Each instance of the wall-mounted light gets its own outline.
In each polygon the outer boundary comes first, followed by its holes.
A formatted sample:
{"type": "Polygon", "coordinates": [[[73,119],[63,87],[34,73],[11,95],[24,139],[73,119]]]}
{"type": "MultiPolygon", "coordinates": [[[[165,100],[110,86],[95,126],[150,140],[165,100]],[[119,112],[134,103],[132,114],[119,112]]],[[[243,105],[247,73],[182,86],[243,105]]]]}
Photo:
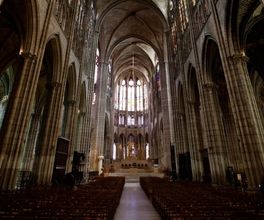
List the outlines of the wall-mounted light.
{"type": "Polygon", "coordinates": [[[19,52],[19,55],[22,55],[23,53],[24,52],[22,48],[21,48],[19,52]]]}

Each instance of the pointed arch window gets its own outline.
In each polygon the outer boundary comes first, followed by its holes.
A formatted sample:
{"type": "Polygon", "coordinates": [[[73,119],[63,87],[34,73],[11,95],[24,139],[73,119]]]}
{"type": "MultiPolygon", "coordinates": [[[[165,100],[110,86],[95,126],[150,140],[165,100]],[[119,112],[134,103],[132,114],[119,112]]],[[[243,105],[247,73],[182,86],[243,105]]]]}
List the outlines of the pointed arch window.
{"type": "Polygon", "coordinates": [[[184,31],[186,29],[188,22],[187,9],[186,0],[180,0],[179,3],[179,7],[180,19],[182,31],[184,31]]]}
{"type": "Polygon", "coordinates": [[[118,109],[122,111],[123,109],[123,111],[126,110],[126,92],[127,88],[126,85],[126,81],[124,80],[122,80],[119,92],[120,95],[119,98],[120,96],[119,100],[118,109]]]}
{"type": "Polygon", "coordinates": [[[116,144],[115,142],[113,145],[113,155],[112,156],[113,160],[116,160],[116,154],[117,150],[115,149],[117,149],[116,144]]]}
{"type": "Polygon", "coordinates": [[[128,111],[134,111],[135,109],[135,88],[134,81],[131,77],[128,82],[128,101],[127,105],[128,107],[128,111]]]}
{"type": "Polygon", "coordinates": [[[96,56],[95,70],[94,75],[94,88],[93,99],[92,103],[94,106],[96,99],[96,89],[97,85],[98,71],[99,65],[100,53],[98,48],[97,47],[96,56]]]}
{"type": "Polygon", "coordinates": [[[142,84],[141,80],[137,80],[137,111],[143,111],[143,82],[142,84]]]}
{"type": "Polygon", "coordinates": [[[141,111],[148,108],[148,106],[146,102],[147,90],[147,85],[140,79],[136,79],[135,81],[132,77],[128,79],[130,80],[123,79],[118,82],[116,86],[116,90],[115,99],[116,103],[115,104],[115,109],[117,109],[121,111],[125,111],[126,110],[130,112],[141,111]]]}
{"type": "Polygon", "coordinates": [[[148,101],[147,97],[148,93],[148,88],[146,82],[143,78],[136,77],[132,77],[126,78],[122,78],[116,83],[115,94],[115,109],[118,113],[117,120],[116,120],[119,125],[125,125],[134,126],[139,125],[139,126],[143,125],[144,117],[147,112],[148,106],[148,101]],[[139,120],[139,116],[143,115],[139,120]]]}

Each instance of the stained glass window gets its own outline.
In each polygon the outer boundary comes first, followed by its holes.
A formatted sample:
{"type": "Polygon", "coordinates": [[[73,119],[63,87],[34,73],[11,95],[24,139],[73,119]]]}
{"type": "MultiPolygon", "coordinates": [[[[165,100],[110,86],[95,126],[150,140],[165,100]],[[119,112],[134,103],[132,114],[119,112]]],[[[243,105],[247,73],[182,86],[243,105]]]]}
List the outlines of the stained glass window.
{"type": "Polygon", "coordinates": [[[179,2],[179,6],[180,18],[182,31],[186,29],[188,21],[187,13],[187,9],[186,0],[180,0],[179,2]]]}
{"type": "Polygon", "coordinates": [[[115,109],[119,111],[119,115],[117,118],[119,120],[117,120],[120,125],[124,125],[126,124],[131,126],[136,125],[143,125],[144,117],[143,118],[142,112],[148,109],[148,98],[147,100],[148,90],[147,85],[145,81],[141,78],[134,77],[130,77],[128,78],[122,78],[117,82],[115,90],[115,109]],[[120,115],[124,115],[124,120],[119,117],[120,115]],[[142,115],[142,118],[138,118],[139,114],[140,116],[142,115]],[[127,120],[125,120],[126,117],[127,120]]]}

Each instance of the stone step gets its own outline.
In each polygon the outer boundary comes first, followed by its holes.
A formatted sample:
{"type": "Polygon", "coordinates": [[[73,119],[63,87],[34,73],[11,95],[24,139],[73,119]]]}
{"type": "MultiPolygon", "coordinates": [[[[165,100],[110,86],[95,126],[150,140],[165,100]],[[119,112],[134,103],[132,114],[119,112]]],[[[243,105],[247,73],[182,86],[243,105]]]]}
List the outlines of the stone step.
{"type": "Polygon", "coordinates": [[[121,172],[116,172],[114,173],[109,173],[109,176],[123,176],[125,177],[125,181],[131,183],[139,182],[139,178],[142,177],[152,176],[156,177],[160,177],[160,178],[164,177],[164,174],[162,173],[147,172],[143,173],[134,173],[126,172],[128,173],[123,172],[119,173],[121,172]]]}
{"type": "Polygon", "coordinates": [[[114,172],[117,173],[152,173],[153,171],[153,169],[142,169],[134,168],[130,168],[128,169],[119,169],[114,172]]]}

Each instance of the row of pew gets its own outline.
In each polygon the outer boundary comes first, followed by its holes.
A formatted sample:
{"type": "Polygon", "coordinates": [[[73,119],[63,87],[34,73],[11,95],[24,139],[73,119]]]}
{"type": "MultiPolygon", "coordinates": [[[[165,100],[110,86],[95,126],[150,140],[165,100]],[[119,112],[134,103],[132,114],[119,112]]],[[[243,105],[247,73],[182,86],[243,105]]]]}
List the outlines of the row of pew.
{"type": "Polygon", "coordinates": [[[125,181],[125,177],[98,177],[88,184],[72,188],[68,187],[37,187],[13,191],[4,191],[0,192],[0,219],[14,219],[29,220],[33,219],[66,220],[109,220],[113,219],[117,207],[119,203],[125,181]]]}
{"type": "Polygon", "coordinates": [[[242,192],[229,187],[215,187],[201,183],[193,182],[171,182],[167,179],[155,177],[140,177],[140,185],[151,201],[163,220],[189,220],[187,219],[196,220],[224,220],[228,219],[233,220],[264,220],[264,211],[262,206],[259,206],[259,196],[251,192],[242,192]]]}

